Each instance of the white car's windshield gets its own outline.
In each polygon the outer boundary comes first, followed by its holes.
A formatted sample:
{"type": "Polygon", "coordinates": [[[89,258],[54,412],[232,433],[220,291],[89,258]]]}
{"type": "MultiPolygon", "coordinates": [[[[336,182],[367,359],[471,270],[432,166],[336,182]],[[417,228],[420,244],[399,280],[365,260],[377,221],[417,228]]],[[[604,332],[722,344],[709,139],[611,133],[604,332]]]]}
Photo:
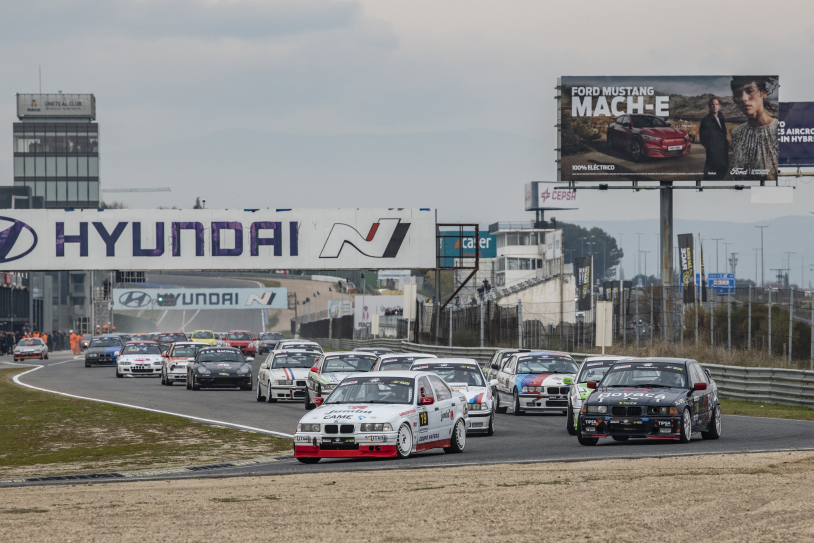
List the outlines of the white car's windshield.
{"type": "Polygon", "coordinates": [[[398,377],[379,378],[375,377],[351,377],[341,382],[326,401],[326,404],[361,403],[373,404],[377,403],[388,404],[412,404],[414,393],[414,379],[410,378],[398,377]]]}
{"type": "Polygon", "coordinates": [[[616,361],[614,360],[608,360],[602,361],[585,362],[582,367],[578,376],[575,382],[580,383],[585,383],[588,381],[601,381],[601,380],[610,368],[616,361]]]}
{"type": "Polygon", "coordinates": [[[387,358],[382,360],[379,366],[379,371],[402,371],[409,370],[415,361],[415,358],[387,358]]]}
{"type": "Polygon", "coordinates": [[[527,355],[518,358],[516,374],[532,374],[553,373],[576,374],[578,371],[578,367],[572,359],[563,357],[553,357],[550,355],[527,355]]]}
{"type": "Polygon", "coordinates": [[[152,344],[135,344],[133,345],[127,345],[124,350],[122,354],[129,355],[144,355],[148,354],[153,355],[161,355],[158,345],[152,344]]]}
{"type": "Polygon", "coordinates": [[[205,347],[204,345],[198,346],[186,345],[182,346],[176,345],[173,349],[170,356],[174,358],[177,357],[194,357],[200,349],[205,347]]]}
{"type": "Polygon", "coordinates": [[[238,350],[232,349],[207,349],[201,351],[198,353],[197,362],[201,363],[230,361],[237,362],[244,362],[244,359],[242,355],[238,350]]]}
{"type": "Polygon", "coordinates": [[[311,368],[314,364],[321,354],[314,352],[316,353],[287,353],[275,355],[272,364],[272,369],[289,368],[311,368]]]}
{"type": "Polygon", "coordinates": [[[614,365],[608,372],[602,381],[601,386],[641,388],[667,387],[678,388],[688,388],[685,369],[682,365],[655,363],[623,363],[614,365]]]}
{"type": "Polygon", "coordinates": [[[435,373],[447,383],[465,383],[469,386],[483,387],[485,386],[481,370],[476,364],[451,363],[431,364],[422,364],[420,361],[411,367],[411,371],[425,371],[435,373]]]}
{"type": "Polygon", "coordinates": [[[323,373],[344,372],[365,372],[369,371],[375,362],[377,357],[374,355],[367,355],[358,354],[326,355],[322,370],[323,373]]]}

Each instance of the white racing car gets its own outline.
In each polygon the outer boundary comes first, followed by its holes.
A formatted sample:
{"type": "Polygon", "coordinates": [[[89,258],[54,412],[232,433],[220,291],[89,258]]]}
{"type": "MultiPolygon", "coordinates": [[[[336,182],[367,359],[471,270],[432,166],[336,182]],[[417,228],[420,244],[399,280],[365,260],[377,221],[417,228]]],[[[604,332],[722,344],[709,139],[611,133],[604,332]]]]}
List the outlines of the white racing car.
{"type": "Polygon", "coordinates": [[[497,380],[487,383],[480,367],[475,359],[426,359],[415,362],[409,370],[414,371],[422,371],[431,372],[441,377],[452,390],[465,394],[470,422],[469,433],[484,432],[490,436],[494,434],[494,416],[492,388],[497,386],[497,380]]]}
{"type": "Polygon", "coordinates": [[[48,355],[49,351],[47,346],[43,340],[39,338],[23,338],[16,346],[13,353],[13,358],[15,361],[34,358],[35,359],[48,359],[48,355]]]}
{"type": "Polygon", "coordinates": [[[413,453],[435,448],[443,448],[446,453],[462,452],[466,444],[466,433],[469,422],[464,395],[453,391],[434,373],[403,371],[350,374],[342,381],[325,402],[316,397],[318,407],[301,418],[295,437],[295,457],[301,462],[309,464],[318,462],[322,458],[394,457],[405,458],[413,453]]]}
{"type": "Polygon", "coordinates": [[[498,387],[496,412],[504,414],[510,406],[515,416],[530,412],[554,412],[567,413],[569,385],[562,380],[566,377],[574,378],[579,369],[577,365],[571,357],[565,354],[540,352],[514,353],[497,373],[498,387]]]}
{"type": "Polygon", "coordinates": [[[339,383],[350,373],[358,373],[370,371],[377,358],[376,354],[361,352],[332,352],[324,355],[315,363],[307,377],[305,403],[305,409],[309,410],[315,407],[315,397],[321,397],[324,401],[339,383]]]}
{"type": "Polygon", "coordinates": [[[261,365],[258,375],[256,398],[258,402],[266,401],[273,403],[279,400],[304,400],[305,394],[307,377],[311,369],[322,355],[320,351],[296,349],[297,350],[272,351],[261,365]]]}
{"type": "Polygon", "coordinates": [[[162,355],[159,346],[156,342],[148,342],[127,342],[121,351],[117,359],[116,373],[116,377],[133,376],[160,376],[162,367],[162,355]]]}
{"type": "Polygon", "coordinates": [[[206,343],[192,341],[190,342],[176,342],[169,345],[162,358],[161,385],[171,386],[175,382],[185,382],[187,378],[187,367],[189,363],[194,361],[195,357],[200,349],[212,346],[206,343]]]}

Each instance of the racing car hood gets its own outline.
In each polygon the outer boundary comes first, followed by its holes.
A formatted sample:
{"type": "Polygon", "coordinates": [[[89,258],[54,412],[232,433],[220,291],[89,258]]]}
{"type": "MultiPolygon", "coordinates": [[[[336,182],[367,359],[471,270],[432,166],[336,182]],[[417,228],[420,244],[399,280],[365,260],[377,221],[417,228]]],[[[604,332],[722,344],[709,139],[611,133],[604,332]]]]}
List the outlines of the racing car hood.
{"type": "Polygon", "coordinates": [[[17,346],[15,350],[15,351],[22,352],[37,352],[43,349],[43,345],[38,345],[40,346],[17,346]]]}
{"type": "Polygon", "coordinates": [[[407,404],[323,404],[310,412],[301,419],[301,423],[334,423],[367,421],[374,420],[378,422],[392,422],[410,414],[416,413],[416,406],[407,404]]]}
{"type": "Polygon", "coordinates": [[[333,373],[328,373],[318,374],[319,381],[325,384],[331,384],[335,385],[339,383],[343,380],[350,375],[360,372],[331,372],[333,373]]]}
{"type": "Polygon", "coordinates": [[[137,354],[135,355],[120,355],[117,359],[121,362],[142,362],[159,363],[162,359],[161,355],[153,354],[137,354]]]}
{"type": "Polygon", "coordinates": [[[681,402],[688,396],[690,391],[685,388],[633,388],[611,387],[599,387],[586,400],[587,405],[616,405],[667,406],[681,402]]]}
{"type": "Polygon", "coordinates": [[[306,379],[310,371],[310,368],[276,368],[270,370],[270,374],[276,379],[289,380],[306,379]]]}
{"type": "Polygon", "coordinates": [[[558,373],[556,374],[520,374],[516,376],[516,385],[518,390],[522,390],[524,386],[530,387],[549,386],[564,386],[563,379],[568,376],[575,377],[575,374],[566,374],[558,373]]]}

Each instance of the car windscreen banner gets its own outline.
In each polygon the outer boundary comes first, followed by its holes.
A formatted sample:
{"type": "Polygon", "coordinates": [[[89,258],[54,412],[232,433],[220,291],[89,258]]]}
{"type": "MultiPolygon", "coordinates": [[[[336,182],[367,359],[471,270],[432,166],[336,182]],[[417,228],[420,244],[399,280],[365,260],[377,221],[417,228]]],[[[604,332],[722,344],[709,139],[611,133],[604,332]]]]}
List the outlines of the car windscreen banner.
{"type": "Polygon", "coordinates": [[[680,274],[680,286],[683,296],[684,303],[693,303],[695,300],[695,290],[694,247],[693,234],[678,235],[680,274]]]}
{"type": "Polygon", "coordinates": [[[779,76],[572,76],[559,78],[559,181],[622,181],[777,180],[778,154],[779,76]]]}
{"type": "Polygon", "coordinates": [[[779,167],[814,167],[814,102],[781,102],[779,106],[779,167]]]}
{"type": "Polygon", "coordinates": [[[591,267],[592,257],[579,257],[574,259],[575,273],[577,281],[578,311],[587,311],[592,308],[591,279],[592,265],[591,267]]]}

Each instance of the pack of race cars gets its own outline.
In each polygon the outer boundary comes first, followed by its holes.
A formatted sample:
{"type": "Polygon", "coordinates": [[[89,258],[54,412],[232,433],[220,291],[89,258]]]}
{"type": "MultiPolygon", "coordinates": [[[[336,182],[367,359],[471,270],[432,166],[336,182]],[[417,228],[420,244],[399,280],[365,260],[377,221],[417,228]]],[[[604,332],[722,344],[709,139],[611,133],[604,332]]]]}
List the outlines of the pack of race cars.
{"type": "Polygon", "coordinates": [[[708,371],[693,360],[662,358],[587,357],[580,366],[569,354],[518,349],[497,351],[487,365],[486,375],[475,359],[441,358],[421,353],[394,353],[387,349],[358,349],[346,352],[324,352],[319,343],[261,336],[262,344],[248,332],[236,331],[225,335],[237,344],[220,345],[214,333],[189,342],[184,334],[160,334],[155,338],[126,341],[113,335],[91,339],[85,365],[115,365],[117,377],[158,376],[163,386],[183,381],[188,389],[227,387],[256,392],[257,402],[302,401],[307,412],[296,428],[294,457],[304,463],[314,463],[323,458],[403,457],[437,447],[450,454],[464,451],[468,434],[495,435],[496,414],[556,413],[566,415],[566,429],[582,445],[590,446],[607,437],[619,442],[634,439],[672,440],[687,443],[696,432],[706,439],[717,439],[721,434],[721,409],[716,385],[708,371]],[[255,377],[249,356],[261,351],[269,353],[261,363],[255,377]]]}

